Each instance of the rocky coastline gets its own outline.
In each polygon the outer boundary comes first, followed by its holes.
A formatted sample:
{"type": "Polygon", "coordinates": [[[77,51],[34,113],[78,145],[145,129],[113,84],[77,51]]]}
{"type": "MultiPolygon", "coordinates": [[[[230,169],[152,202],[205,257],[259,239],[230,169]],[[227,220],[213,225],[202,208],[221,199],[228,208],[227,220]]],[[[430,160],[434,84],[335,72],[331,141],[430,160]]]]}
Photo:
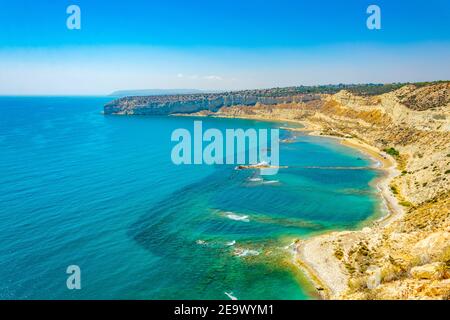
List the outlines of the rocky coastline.
{"type": "MultiPolygon", "coordinates": [[[[197,116],[240,118],[301,123],[305,128],[292,127],[288,129],[306,131],[310,134],[338,137],[344,145],[357,148],[375,159],[386,173],[376,184],[384,201],[387,215],[360,230],[327,233],[307,239],[299,239],[295,242],[294,261],[313,281],[323,298],[334,299],[450,299],[450,82],[439,82],[422,85],[407,84],[380,94],[371,95],[357,94],[348,90],[310,95],[297,95],[291,100],[280,98],[268,101],[245,100],[223,103],[215,100],[199,107],[188,104],[187,109],[171,108],[170,114],[182,113],[197,116]]],[[[113,105],[109,106],[111,113],[128,114],[140,114],[145,108],[137,107],[124,100],[118,112],[113,105]]]]}
{"type": "Polygon", "coordinates": [[[388,93],[372,96],[362,96],[343,91],[330,95],[322,95],[320,99],[302,103],[290,103],[274,105],[234,106],[220,109],[216,112],[204,111],[193,114],[197,116],[228,117],[303,123],[304,128],[288,128],[316,135],[338,137],[345,145],[357,148],[377,160],[386,173],[381,180],[375,182],[386,207],[386,216],[361,230],[328,233],[307,239],[298,239],[295,244],[294,261],[309,277],[315,284],[321,296],[328,299],[450,299],[450,87],[450,83],[439,83],[422,87],[407,85],[388,93]]]}

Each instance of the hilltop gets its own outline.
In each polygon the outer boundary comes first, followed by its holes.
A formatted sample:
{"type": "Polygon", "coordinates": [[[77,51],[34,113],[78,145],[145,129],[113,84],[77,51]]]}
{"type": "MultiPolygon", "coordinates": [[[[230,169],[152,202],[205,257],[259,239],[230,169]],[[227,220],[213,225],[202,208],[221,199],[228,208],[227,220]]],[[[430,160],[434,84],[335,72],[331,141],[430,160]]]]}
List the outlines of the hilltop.
{"type": "MultiPolygon", "coordinates": [[[[413,84],[395,83],[393,84],[346,84],[290,87],[234,91],[214,93],[198,92],[191,92],[187,90],[148,90],[118,91],[113,94],[121,97],[105,105],[104,114],[153,115],[164,115],[178,113],[191,113],[205,110],[214,112],[223,107],[237,106],[241,105],[250,106],[257,104],[274,105],[285,103],[300,103],[320,99],[322,95],[335,94],[343,90],[359,96],[368,97],[388,93],[409,86],[414,86],[425,95],[429,83],[419,83],[413,84]]],[[[431,107],[440,101],[427,102],[427,99],[417,100],[421,96],[420,91],[417,96],[406,95],[402,98],[405,105],[416,106],[421,109],[431,107]]],[[[446,82],[435,82],[445,86],[446,82]]]]}

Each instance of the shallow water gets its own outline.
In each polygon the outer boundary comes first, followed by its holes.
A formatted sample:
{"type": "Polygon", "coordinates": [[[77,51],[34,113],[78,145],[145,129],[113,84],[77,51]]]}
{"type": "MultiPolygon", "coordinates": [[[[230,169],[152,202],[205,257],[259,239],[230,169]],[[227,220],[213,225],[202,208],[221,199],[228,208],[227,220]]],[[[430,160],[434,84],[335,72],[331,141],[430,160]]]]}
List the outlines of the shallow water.
{"type": "MultiPolygon", "coordinates": [[[[194,119],[182,117],[143,117],[103,116],[100,111],[109,98],[79,97],[1,97],[0,106],[0,298],[5,299],[117,299],[229,299],[229,295],[242,299],[314,299],[311,289],[292,265],[289,252],[285,247],[295,238],[336,229],[352,228],[371,217],[378,207],[377,192],[368,184],[378,173],[368,167],[370,160],[354,150],[341,146],[331,139],[302,136],[292,137],[293,133],[282,131],[282,138],[295,138],[296,143],[280,144],[280,164],[288,167],[274,176],[260,176],[253,170],[234,170],[234,166],[176,166],[171,161],[171,132],[177,128],[192,128],[194,119]],[[82,273],[82,289],[70,291],[66,286],[66,267],[72,264],[80,265],[82,273]]],[[[263,128],[278,127],[275,123],[245,120],[202,118],[204,128],[263,128]]]]}

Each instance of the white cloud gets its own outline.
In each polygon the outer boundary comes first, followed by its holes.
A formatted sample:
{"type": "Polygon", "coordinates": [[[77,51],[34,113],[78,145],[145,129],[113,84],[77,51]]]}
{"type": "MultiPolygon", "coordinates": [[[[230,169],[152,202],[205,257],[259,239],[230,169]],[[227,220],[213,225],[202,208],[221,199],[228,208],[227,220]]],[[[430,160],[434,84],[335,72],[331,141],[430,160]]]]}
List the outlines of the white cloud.
{"type": "Polygon", "coordinates": [[[219,76],[215,75],[207,75],[209,76],[205,76],[204,79],[211,80],[223,80],[223,78],[219,76]]]}
{"type": "Polygon", "coordinates": [[[450,43],[421,43],[394,46],[388,45],[339,45],[287,50],[275,49],[263,53],[259,50],[224,50],[220,49],[191,51],[144,47],[97,47],[38,48],[32,49],[0,48],[0,95],[77,94],[107,94],[115,90],[131,88],[197,88],[213,90],[225,90],[334,83],[425,81],[449,78],[450,62],[450,43]]]}

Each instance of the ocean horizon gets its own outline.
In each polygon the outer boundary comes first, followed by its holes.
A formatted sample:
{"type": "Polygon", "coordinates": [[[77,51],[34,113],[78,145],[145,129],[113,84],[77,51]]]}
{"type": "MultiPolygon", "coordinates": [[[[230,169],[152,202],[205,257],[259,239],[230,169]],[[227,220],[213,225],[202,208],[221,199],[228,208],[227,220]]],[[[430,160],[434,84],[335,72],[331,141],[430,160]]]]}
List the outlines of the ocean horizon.
{"type": "MultiPolygon", "coordinates": [[[[291,142],[280,144],[280,166],[287,166],[272,176],[260,176],[256,170],[235,170],[233,165],[175,165],[171,160],[171,133],[178,128],[191,129],[195,118],[164,116],[104,116],[101,109],[112,97],[0,97],[0,226],[0,299],[230,299],[318,299],[316,291],[293,262],[290,244],[295,240],[334,230],[354,229],[378,216],[382,210],[378,193],[371,183],[380,173],[371,166],[372,160],[357,150],[339,144],[335,139],[309,136],[296,132],[280,130],[280,140],[287,139],[291,142]],[[79,265],[82,275],[81,290],[68,290],[66,268],[70,265],[79,265]]],[[[220,129],[279,128],[286,123],[236,119],[201,118],[204,127],[220,129]]]]}

